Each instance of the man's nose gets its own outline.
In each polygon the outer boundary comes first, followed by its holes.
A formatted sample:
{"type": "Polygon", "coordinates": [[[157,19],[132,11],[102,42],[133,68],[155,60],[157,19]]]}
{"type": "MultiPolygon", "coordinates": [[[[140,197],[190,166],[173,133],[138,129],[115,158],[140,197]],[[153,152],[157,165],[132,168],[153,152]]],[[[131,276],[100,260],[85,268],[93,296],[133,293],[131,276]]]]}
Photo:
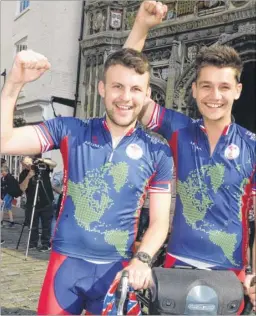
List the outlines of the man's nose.
{"type": "Polygon", "coordinates": [[[212,97],[216,100],[220,100],[222,97],[221,91],[220,91],[217,86],[216,89],[214,86],[211,91],[211,93],[212,97]]]}
{"type": "Polygon", "coordinates": [[[122,100],[127,101],[131,100],[131,93],[130,89],[124,89],[122,93],[122,100]]]}

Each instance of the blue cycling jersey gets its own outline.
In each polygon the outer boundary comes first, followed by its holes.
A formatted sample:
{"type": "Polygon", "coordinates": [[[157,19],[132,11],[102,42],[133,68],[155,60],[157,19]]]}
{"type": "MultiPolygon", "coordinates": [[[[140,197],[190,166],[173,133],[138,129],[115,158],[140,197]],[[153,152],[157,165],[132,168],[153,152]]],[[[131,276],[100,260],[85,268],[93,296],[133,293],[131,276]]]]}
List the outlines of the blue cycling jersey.
{"type": "Polygon", "coordinates": [[[248,242],[247,218],[252,202],[252,192],[255,192],[256,174],[256,150],[255,135],[237,124],[233,123],[225,128],[211,156],[207,134],[202,119],[194,121],[182,114],[156,105],[148,127],[159,133],[167,139],[173,151],[177,180],[177,192],[176,205],[171,234],[168,245],[168,253],[175,256],[201,261],[213,266],[226,269],[242,269],[246,261],[246,253],[248,242]]]}
{"type": "Polygon", "coordinates": [[[83,121],[75,118],[65,117],[47,121],[35,127],[40,140],[42,152],[60,147],[64,163],[64,180],[63,201],[53,241],[53,250],[68,256],[90,260],[117,260],[131,258],[136,234],[140,209],[143,204],[146,188],[151,193],[170,193],[170,183],[172,176],[173,163],[169,146],[155,136],[138,125],[123,137],[115,149],[113,149],[111,136],[104,118],[96,118],[83,121]]]}

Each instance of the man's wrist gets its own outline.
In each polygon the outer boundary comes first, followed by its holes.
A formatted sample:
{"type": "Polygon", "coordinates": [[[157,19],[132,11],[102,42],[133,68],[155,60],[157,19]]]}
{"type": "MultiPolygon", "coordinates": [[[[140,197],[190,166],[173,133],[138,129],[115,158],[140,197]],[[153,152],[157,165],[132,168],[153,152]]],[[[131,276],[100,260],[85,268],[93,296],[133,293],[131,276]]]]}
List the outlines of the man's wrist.
{"type": "Polygon", "coordinates": [[[137,29],[136,30],[137,35],[139,31],[139,34],[143,36],[147,36],[148,32],[150,31],[151,27],[147,26],[144,21],[140,21],[140,19],[135,19],[133,29],[137,29]]]}
{"type": "Polygon", "coordinates": [[[2,91],[1,99],[9,99],[16,98],[19,93],[24,85],[25,84],[15,82],[10,78],[9,77],[6,81],[6,82],[2,91]]]}
{"type": "Polygon", "coordinates": [[[134,254],[133,259],[136,259],[144,263],[145,264],[147,264],[150,268],[152,265],[152,257],[147,253],[142,251],[138,251],[138,252],[134,254]]]}

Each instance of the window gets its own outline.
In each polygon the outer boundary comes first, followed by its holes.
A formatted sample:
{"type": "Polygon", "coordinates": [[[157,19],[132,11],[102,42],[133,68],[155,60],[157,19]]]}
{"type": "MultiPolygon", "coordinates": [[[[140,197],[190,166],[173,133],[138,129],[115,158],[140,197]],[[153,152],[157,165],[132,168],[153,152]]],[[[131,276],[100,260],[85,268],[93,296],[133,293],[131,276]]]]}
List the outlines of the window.
{"type": "Polygon", "coordinates": [[[16,53],[17,53],[23,50],[27,50],[27,38],[28,37],[24,38],[16,43],[15,45],[16,47],[16,53]]]}
{"type": "Polygon", "coordinates": [[[29,7],[29,5],[30,1],[28,0],[20,0],[19,12],[21,13],[23,11],[28,7],[29,7]]]}

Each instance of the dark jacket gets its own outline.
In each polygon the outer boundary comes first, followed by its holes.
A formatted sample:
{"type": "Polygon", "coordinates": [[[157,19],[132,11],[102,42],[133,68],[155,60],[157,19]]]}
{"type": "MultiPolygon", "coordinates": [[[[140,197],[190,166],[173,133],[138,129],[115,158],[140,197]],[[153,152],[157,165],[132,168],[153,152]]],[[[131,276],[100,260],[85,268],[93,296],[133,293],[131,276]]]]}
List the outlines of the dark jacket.
{"type": "Polygon", "coordinates": [[[2,200],[3,198],[6,194],[8,194],[14,198],[15,198],[22,195],[23,192],[20,189],[18,181],[14,178],[14,176],[9,173],[7,175],[1,178],[1,196],[2,200]]]}
{"type": "MultiPolygon", "coordinates": [[[[43,208],[49,205],[52,205],[53,197],[53,193],[52,186],[50,180],[50,170],[46,170],[42,171],[42,183],[39,184],[39,188],[38,193],[36,207],[38,209],[43,208]]],[[[36,186],[36,178],[34,175],[29,181],[28,186],[26,190],[26,194],[27,200],[26,207],[29,208],[33,206],[35,192],[36,186]]],[[[22,183],[26,177],[29,171],[30,170],[24,169],[21,173],[19,179],[19,183],[22,183]]]]}

